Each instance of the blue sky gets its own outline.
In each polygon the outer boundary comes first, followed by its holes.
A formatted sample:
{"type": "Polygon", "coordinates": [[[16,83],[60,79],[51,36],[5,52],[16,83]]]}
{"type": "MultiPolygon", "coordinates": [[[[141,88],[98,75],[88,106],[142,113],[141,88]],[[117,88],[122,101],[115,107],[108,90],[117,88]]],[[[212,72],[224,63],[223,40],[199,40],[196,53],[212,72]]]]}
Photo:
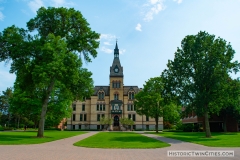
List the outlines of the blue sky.
{"type": "MultiPolygon", "coordinates": [[[[120,50],[120,59],[121,63],[124,68],[124,85],[136,85],[141,87],[149,78],[159,76],[166,67],[168,60],[174,58],[174,53],[180,45],[182,39],[187,35],[197,34],[200,31],[206,31],[210,34],[213,34],[224,39],[231,44],[236,53],[233,60],[240,60],[240,0],[0,0],[0,31],[9,26],[14,25],[19,27],[26,28],[26,24],[31,18],[35,17],[37,9],[44,6],[75,8],[75,10],[79,10],[87,20],[94,31],[101,34],[100,45],[97,58],[93,59],[92,63],[84,64],[84,67],[88,68],[93,74],[94,85],[109,85],[109,69],[113,60],[113,50],[115,46],[116,39],[118,39],[118,46],[120,50]]],[[[0,65],[0,92],[4,90],[8,87],[12,87],[15,79],[15,75],[9,73],[9,66],[2,62],[0,65]]],[[[240,77],[239,73],[232,77],[240,77]]]]}

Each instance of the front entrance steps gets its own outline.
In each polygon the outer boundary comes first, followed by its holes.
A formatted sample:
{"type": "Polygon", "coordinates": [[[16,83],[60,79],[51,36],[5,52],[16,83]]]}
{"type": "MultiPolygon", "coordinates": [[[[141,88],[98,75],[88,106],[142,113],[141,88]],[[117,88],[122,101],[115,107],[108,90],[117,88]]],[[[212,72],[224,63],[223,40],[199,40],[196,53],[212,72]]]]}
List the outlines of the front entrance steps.
{"type": "Polygon", "coordinates": [[[113,126],[113,131],[120,131],[120,127],[118,126],[113,126]]]}

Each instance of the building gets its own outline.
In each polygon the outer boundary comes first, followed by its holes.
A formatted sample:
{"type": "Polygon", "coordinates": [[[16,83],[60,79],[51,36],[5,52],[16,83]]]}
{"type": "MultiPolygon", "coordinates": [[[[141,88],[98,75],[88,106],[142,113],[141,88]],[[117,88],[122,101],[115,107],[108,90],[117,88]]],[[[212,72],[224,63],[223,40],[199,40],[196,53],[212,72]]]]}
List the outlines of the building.
{"type": "MultiPolygon", "coordinates": [[[[67,119],[67,129],[77,130],[80,129],[93,129],[93,130],[97,129],[99,130],[103,128],[100,124],[100,118],[104,116],[108,118],[113,118],[113,123],[109,128],[115,130],[120,130],[121,125],[119,120],[124,117],[132,119],[134,121],[134,125],[131,127],[134,129],[155,130],[155,120],[152,118],[138,115],[135,110],[133,102],[134,100],[134,95],[140,91],[140,87],[139,89],[138,86],[124,86],[124,79],[123,68],[121,65],[119,55],[119,51],[117,43],[114,50],[114,57],[112,65],[110,68],[110,86],[94,86],[94,94],[89,98],[84,101],[79,101],[73,102],[72,106],[73,108],[73,112],[71,117],[67,119]]],[[[159,120],[159,130],[163,130],[163,120],[161,117],[159,120]]]]}
{"type": "MultiPolygon", "coordinates": [[[[197,128],[199,127],[205,130],[205,121],[204,116],[197,116],[194,112],[190,112],[192,113],[186,114],[186,116],[182,119],[182,123],[185,124],[193,124],[197,128]]],[[[217,114],[212,114],[209,116],[209,120],[210,130],[212,132],[221,132],[223,131],[223,127],[224,117],[216,115],[217,114]]],[[[238,122],[234,117],[226,115],[226,128],[228,132],[238,132],[239,130],[238,122]]],[[[185,109],[183,106],[182,111],[186,110],[185,109]]]]}

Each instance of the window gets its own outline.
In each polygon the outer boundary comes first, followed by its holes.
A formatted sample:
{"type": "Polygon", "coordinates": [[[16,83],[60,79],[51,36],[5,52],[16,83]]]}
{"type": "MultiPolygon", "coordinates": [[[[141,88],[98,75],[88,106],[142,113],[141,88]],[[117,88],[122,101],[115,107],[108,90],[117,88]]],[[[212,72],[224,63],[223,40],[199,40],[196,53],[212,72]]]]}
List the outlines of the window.
{"type": "Polygon", "coordinates": [[[80,114],[80,121],[83,121],[83,114],[80,114]]]}
{"type": "Polygon", "coordinates": [[[131,119],[131,114],[128,114],[128,119],[131,119]]]}
{"type": "Polygon", "coordinates": [[[84,121],[87,121],[87,114],[84,114],[84,121]]]}
{"type": "Polygon", "coordinates": [[[75,121],[75,114],[72,115],[72,120],[75,121]]]}
{"type": "Polygon", "coordinates": [[[135,121],[136,119],[136,115],[134,113],[132,116],[132,120],[135,121]]]}
{"type": "Polygon", "coordinates": [[[105,111],[105,104],[103,104],[103,111],[105,111]]]}
{"type": "Polygon", "coordinates": [[[133,129],[136,130],[136,125],[133,125],[133,129]]]}
{"type": "Polygon", "coordinates": [[[79,125],[79,129],[81,129],[81,125],[79,125]]]}
{"type": "Polygon", "coordinates": [[[75,125],[72,125],[72,129],[75,130],[75,125]]]}
{"type": "Polygon", "coordinates": [[[82,104],[82,111],[85,111],[85,104],[82,104]]]}
{"type": "Polygon", "coordinates": [[[149,121],[149,117],[147,115],[146,117],[146,121],[149,121]]]}
{"type": "Polygon", "coordinates": [[[97,121],[101,121],[99,120],[105,116],[106,115],[102,114],[97,114],[97,121]]]}
{"type": "Polygon", "coordinates": [[[99,104],[97,104],[97,111],[99,111],[99,104]]]}
{"type": "Polygon", "coordinates": [[[121,81],[112,81],[112,88],[121,88],[121,81]]]}
{"type": "Polygon", "coordinates": [[[73,111],[76,111],[76,104],[72,104],[73,111]]]}
{"type": "Polygon", "coordinates": [[[99,91],[98,94],[98,99],[100,100],[104,100],[104,94],[105,96],[104,91],[99,91]]]}
{"type": "Polygon", "coordinates": [[[114,100],[118,100],[119,99],[119,95],[118,94],[114,94],[114,100]]]}
{"type": "Polygon", "coordinates": [[[146,130],[149,130],[149,125],[146,125],[146,130]]]}
{"type": "Polygon", "coordinates": [[[131,105],[131,111],[134,111],[134,107],[135,106],[131,105]]]}
{"type": "Polygon", "coordinates": [[[102,111],[102,104],[100,104],[100,111],[102,111]]]}
{"type": "Polygon", "coordinates": [[[100,114],[97,114],[97,121],[100,121],[100,114]]]}
{"type": "Polygon", "coordinates": [[[133,100],[134,98],[134,92],[132,91],[131,90],[128,94],[130,100],[133,100]]]}
{"type": "Polygon", "coordinates": [[[97,130],[100,130],[100,125],[97,125],[97,130]]]}
{"type": "Polygon", "coordinates": [[[127,110],[130,111],[134,111],[134,105],[132,104],[128,104],[128,106],[127,110]]]}

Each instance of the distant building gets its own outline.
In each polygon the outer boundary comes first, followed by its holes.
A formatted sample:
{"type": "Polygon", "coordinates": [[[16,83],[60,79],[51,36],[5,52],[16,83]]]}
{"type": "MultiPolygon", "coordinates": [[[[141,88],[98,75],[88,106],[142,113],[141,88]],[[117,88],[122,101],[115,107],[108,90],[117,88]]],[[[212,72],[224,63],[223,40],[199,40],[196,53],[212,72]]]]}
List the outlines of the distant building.
{"type": "MultiPolygon", "coordinates": [[[[78,129],[100,129],[104,128],[100,124],[100,118],[104,116],[108,118],[113,118],[113,123],[110,128],[114,130],[120,130],[121,125],[119,120],[124,117],[132,119],[134,121],[134,125],[131,127],[135,130],[136,129],[153,130],[155,129],[155,123],[154,119],[149,117],[138,115],[135,110],[133,102],[134,100],[134,95],[141,90],[136,86],[124,86],[123,68],[121,65],[119,57],[119,51],[117,42],[114,51],[114,57],[112,65],[110,68],[110,86],[95,86],[93,95],[88,99],[84,101],[79,101],[73,102],[72,106],[73,108],[73,112],[71,117],[67,119],[67,129],[77,130],[78,129]]],[[[163,120],[161,117],[159,120],[159,130],[163,130],[163,120]]]]}
{"type": "MultiPolygon", "coordinates": [[[[193,112],[188,114],[182,119],[182,123],[184,124],[188,124],[188,123],[192,124],[197,125],[205,130],[205,121],[203,116],[198,116],[193,112]]],[[[223,117],[219,116],[215,114],[213,114],[209,116],[209,120],[210,130],[212,132],[222,132],[223,130],[223,117]]],[[[239,130],[238,125],[238,121],[234,118],[230,116],[227,115],[226,118],[226,127],[228,132],[238,132],[239,130]]],[[[185,109],[183,106],[182,111],[186,110],[185,109]]]]}

